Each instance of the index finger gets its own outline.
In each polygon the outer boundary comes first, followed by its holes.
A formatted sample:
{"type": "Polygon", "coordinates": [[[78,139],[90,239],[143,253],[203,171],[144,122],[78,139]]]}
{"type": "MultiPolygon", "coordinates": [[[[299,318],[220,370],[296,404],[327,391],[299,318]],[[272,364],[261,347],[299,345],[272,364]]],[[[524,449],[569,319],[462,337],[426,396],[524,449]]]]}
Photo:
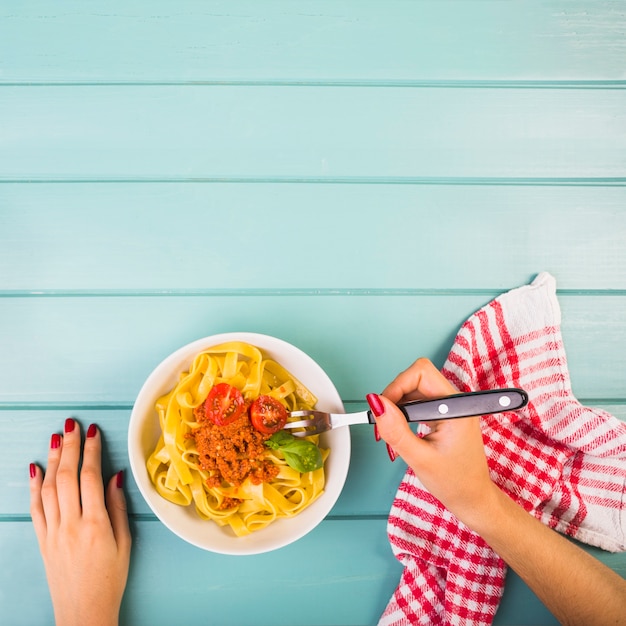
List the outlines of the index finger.
{"type": "Polygon", "coordinates": [[[395,403],[402,401],[436,398],[459,393],[439,371],[429,359],[420,358],[408,368],[399,374],[385,389],[382,394],[395,403]]]}

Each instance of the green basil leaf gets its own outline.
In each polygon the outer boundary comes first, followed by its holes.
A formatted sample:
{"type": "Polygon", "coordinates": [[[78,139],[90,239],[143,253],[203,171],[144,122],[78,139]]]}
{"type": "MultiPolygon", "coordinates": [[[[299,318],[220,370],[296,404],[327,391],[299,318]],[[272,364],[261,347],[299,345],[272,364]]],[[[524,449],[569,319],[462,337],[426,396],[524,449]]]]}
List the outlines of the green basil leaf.
{"type": "Polygon", "coordinates": [[[283,431],[279,431],[266,441],[266,445],[271,448],[280,451],[288,465],[294,469],[302,473],[306,473],[320,468],[323,464],[321,452],[315,444],[307,440],[297,438],[290,434],[283,431]]]}
{"type": "Polygon", "coordinates": [[[289,433],[288,434],[285,430],[281,430],[274,434],[265,442],[267,446],[273,449],[280,449],[282,446],[287,444],[295,439],[295,437],[289,433]]]}
{"type": "Polygon", "coordinates": [[[298,471],[302,473],[306,473],[312,471],[317,468],[312,462],[304,457],[298,456],[285,451],[282,451],[285,460],[289,466],[298,471]]]}
{"type": "Polygon", "coordinates": [[[290,449],[281,449],[287,463],[292,467],[303,474],[321,468],[323,464],[321,452],[317,446],[311,442],[306,441],[307,447],[299,446],[297,453],[290,449]]]}

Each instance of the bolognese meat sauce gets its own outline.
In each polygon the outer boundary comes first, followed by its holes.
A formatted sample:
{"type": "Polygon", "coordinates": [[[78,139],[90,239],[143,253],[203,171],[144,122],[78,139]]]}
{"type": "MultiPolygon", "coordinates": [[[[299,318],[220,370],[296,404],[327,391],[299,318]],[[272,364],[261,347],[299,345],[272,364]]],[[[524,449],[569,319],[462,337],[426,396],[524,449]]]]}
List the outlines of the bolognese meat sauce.
{"type": "Polygon", "coordinates": [[[217,425],[206,416],[204,403],[194,410],[198,423],[202,425],[193,431],[199,456],[199,463],[202,469],[210,471],[212,475],[207,481],[209,487],[219,486],[224,482],[237,487],[248,477],[253,484],[269,482],[277,476],[280,468],[264,457],[267,450],[265,442],[271,435],[262,433],[253,428],[246,411],[234,421],[222,426],[217,425]]]}

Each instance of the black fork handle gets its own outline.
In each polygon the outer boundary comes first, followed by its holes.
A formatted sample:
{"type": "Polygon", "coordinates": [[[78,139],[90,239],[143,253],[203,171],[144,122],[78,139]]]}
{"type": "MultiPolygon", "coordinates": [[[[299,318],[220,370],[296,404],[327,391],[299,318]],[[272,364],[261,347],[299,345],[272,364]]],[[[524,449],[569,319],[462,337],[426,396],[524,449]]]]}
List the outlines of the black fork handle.
{"type": "MultiPolygon", "coordinates": [[[[528,395],[524,390],[516,388],[506,388],[457,394],[437,399],[414,401],[397,405],[409,422],[425,422],[437,420],[459,418],[484,415],[519,410],[528,404],[528,395]]],[[[370,411],[369,418],[370,422],[375,423],[370,411]]]]}

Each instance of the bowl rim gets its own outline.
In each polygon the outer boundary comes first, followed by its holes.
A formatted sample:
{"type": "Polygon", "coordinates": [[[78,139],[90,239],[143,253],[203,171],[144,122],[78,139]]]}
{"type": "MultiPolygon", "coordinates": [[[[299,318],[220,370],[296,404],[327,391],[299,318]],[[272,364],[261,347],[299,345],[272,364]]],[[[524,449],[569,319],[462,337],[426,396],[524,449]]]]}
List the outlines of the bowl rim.
{"type": "Polygon", "coordinates": [[[321,435],[321,442],[332,449],[326,463],[326,483],[324,493],[306,509],[293,517],[276,520],[267,527],[243,537],[236,537],[228,527],[223,528],[199,517],[192,504],[185,507],[169,502],[157,493],[149,478],[145,463],[150,446],[154,446],[159,431],[158,418],[154,406],[156,399],[171,389],[178,375],[188,367],[199,352],[209,347],[232,341],[242,341],[255,346],[282,365],[311,390],[318,398],[318,409],[335,412],[345,412],[339,393],[320,365],[298,347],[278,337],[252,332],[226,332],[200,338],[181,346],[162,360],[149,374],[136,397],[130,416],[128,431],[128,449],[131,472],[141,495],[154,514],[171,532],[192,545],[216,553],[234,555],[250,555],[273,551],[293,543],[311,531],[324,520],[337,501],[346,481],[351,453],[351,443],[349,427],[338,429],[321,435]],[[332,450],[341,451],[333,455],[332,450]],[[146,433],[150,428],[152,435],[146,433]]]}

